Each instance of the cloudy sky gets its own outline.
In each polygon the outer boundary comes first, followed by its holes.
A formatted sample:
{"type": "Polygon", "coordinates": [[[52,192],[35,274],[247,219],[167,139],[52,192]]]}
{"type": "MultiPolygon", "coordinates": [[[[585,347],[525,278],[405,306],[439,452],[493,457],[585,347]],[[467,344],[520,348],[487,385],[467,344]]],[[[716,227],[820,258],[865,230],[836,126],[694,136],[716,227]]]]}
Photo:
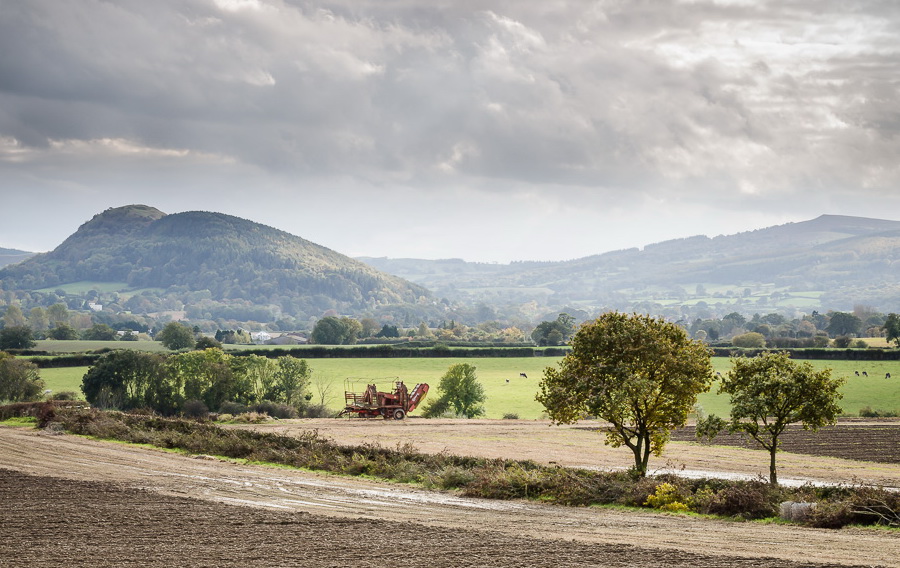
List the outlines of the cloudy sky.
{"type": "Polygon", "coordinates": [[[110,207],[142,202],[170,213],[188,210],[220,211],[274,226],[350,255],[506,261],[567,259],[697,234],[716,236],[835,213],[900,220],[900,3],[893,0],[611,0],[589,1],[323,0],[0,0],[0,247],[49,251],[90,217],[110,207]]]}

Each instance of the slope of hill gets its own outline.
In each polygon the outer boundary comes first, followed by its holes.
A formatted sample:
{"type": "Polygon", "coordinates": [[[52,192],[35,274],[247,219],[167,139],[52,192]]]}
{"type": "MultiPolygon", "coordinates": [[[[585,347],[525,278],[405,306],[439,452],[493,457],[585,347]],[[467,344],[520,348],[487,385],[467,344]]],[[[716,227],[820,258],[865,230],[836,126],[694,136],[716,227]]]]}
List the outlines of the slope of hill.
{"type": "MultiPolygon", "coordinates": [[[[195,211],[169,215],[142,204],[106,210],[88,221],[53,251],[0,270],[3,288],[24,290],[51,289],[75,282],[120,283],[122,290],[163,290],[175,287],[184,292],[195,292],[191,307],[199,310],[197,317],[216,317],[202,312],[204,305],[266,306],[273,319],[284,313],[303,318],[331,309],[341,312],[355,312],[387,305],[412,303],[428,293],[425,289],[289,233],[229,215],[195,211]]],[[[143,303],[139,293],[126,308],[140,312],[143,303]]]]}
{"type": "Polygon", "coordinates": [[[551,306],[575,305],[590,308],[608,307],[631,310],[641,302],[679,303],[700,301],[736,305],[758,304],[761,311],[781,307],[801,307],[815,309],[850,309],[857,302],[890,311],[900,310],[900,222],[843,216],[825,215],[812,220],[714,238],[695,236],[563,262],[494,264],[467,263],[459,260],[434,261],[364,258],[374,267],[405,277],[450,298],[477,301],[519,301],[540,296],[551,306]]]}
{"type": "Polygon", "coordinates": [[[35,255],[35,253],[13,249],[0,248],[0,268],[11,264],[15,264],[23,261],[35,255]]]}

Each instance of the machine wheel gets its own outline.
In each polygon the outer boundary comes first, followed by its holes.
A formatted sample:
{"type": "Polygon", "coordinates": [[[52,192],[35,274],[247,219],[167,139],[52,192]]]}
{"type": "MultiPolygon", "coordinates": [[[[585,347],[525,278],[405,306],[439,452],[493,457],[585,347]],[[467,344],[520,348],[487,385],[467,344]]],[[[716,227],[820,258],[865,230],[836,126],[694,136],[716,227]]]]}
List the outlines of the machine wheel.
{"type": "Polygon", "coordinates": [[[393,411],[393,415],[394,419],[398,420],[402,420],[406,417],[406,413],[403,409],[399,408],[393,411]]]}

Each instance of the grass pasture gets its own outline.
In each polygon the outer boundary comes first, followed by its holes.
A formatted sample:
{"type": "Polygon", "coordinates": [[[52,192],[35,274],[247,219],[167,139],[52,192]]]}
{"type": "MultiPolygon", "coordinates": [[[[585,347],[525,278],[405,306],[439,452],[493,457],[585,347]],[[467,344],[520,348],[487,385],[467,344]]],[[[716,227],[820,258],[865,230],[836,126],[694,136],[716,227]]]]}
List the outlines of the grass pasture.
{"type": "MultiPolygon", "coordinates": [[[[504,414],[513,413],[524,419],[541,418],[544,409],[534,399],[544,369],[557,363],[558,357],[526,357],[521,358],[386,358],[308,359],[313,375],[312,390],[315,402],[319,397],[319,384],[327,388],[326,404],[335,410],[342,407],[346,379],[352,379],[351,390],[362,391],[367,383],[375,383],[380,390],[390,390],[395,380],[402,380],[410,387],[418,382],[428,382],[435,396],[440,378],[452,364],[467,363],[475,366],[479,381],[484,385],[487,398],[485,405],[487,418],[502,418],[504,414]]],[[[842,389],[844,397],[840,404],[847,415],[856,415],[863,407],[888,411],[900,410],[900,362],[858,361],[815,361],[809,361],[818,369],[828,367],[833,368],[833,376],[845,378],[847,382],[842,389]],[[884,378],[889,371],[891,379],[884,378]]],[[[74,391],[80,394],[81,379],[89,367],[43,368],[40,373],[47,387],[55,392],[74,391]]],[[[701,395],[698,402],[706,413],[728,416],[728,397],[717,395],[716,383],[709,392],[701,395]]],[[[713,358],[714,369],[724,375],[730,367],[729,358],[713,358]]]]}

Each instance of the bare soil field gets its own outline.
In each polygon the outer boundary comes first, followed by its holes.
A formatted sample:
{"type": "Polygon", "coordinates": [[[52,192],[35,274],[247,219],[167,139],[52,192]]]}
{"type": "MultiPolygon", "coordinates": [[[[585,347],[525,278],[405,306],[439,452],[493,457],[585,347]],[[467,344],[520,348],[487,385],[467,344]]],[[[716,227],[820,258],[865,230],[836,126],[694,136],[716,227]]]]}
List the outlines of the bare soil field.
{"type": "MultiPolygon", "coordinates": [[[[840,421],[837,425],[825,427],[816,432],[805,430],[799,425],[789,425],[782,437],[781,448],[786,452],[819,456],[827,456],[854,460],[875,462],[889,464],[900,464],[900,423],[895,419],[875,421],[870,419],[862,420],[845,420],[840,421]]],[[[714,444],[751,448],[755,448],[754,441],[735,435],[719,435],[715,440],[714,444]]],[[[686,441],[695,441],[695,429],[689,426],[674,432],[673,440],[686,441]]]]}
{"type": "MultiPolygon", "coordinates": [[[[404,421],[387,421],[380,419],[326,419],[292,420],[252,426],[257,430],[289,434],[311,429],[342,444],[376,443],[386,447],[409,443],[421,452],[434,453],[445,451],[454,454],[494,458],[527,459],[546,464],[602,469],[628,468],[633,465],[633,454],[626,448],[615,449],[605,445],[601,423],[586,421],[571,425],[553,425],[549,421],[507,420],[429,420],[412,418],[404,421]]],[[[782,482],[863,483],[900,489],[900,424],[897,420],[850,420],[816,434],[793,428],[784,436],[789,451],[778,455],[779,478],[782,482]],[[857,461],[861,456],[880,463],[857,461]]],[[[717,438],[714,446],[695,442],[693,427],[676,430],[663,455],[650,461],[650,471],[681,471],[689,475],[704,476],[745,477],[768,476],[769,454],[742,443],[737,436],[717,438]]]]}
{"type": "MultiPolygon", "coordinates": [[[[5,529],[0,544],[0,563],[15,558],[11,565],[128,566],[362,566],[379,565],[438,566],[701,566],[900,566],[900,535],[895,531],[856,529],[830,530],[607,509],[563,507],[523,501],[507,502],[466,498],[399,485],[278,468],[242,464],[20,428],[0,428],[0,525],[5,529]]],[[[396,429],[415,422],[409,422],[385,423],[396,429]]]]}

